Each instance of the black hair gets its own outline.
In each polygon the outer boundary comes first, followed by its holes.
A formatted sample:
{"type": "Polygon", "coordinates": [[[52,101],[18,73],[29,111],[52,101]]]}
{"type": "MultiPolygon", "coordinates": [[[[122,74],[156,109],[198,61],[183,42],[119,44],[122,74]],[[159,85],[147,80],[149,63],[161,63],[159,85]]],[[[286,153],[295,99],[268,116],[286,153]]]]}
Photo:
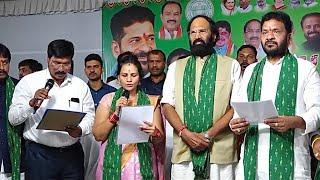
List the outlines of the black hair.
{"type": "Polygon", "coordinates": [[[243,30],[244,33],[246,33],[247,26],[252,22],[259,22],[257,23],[261,24],[260,20],[256,19],[251,19],[245,23],[243,30]]]}
{"type": "Polygon", "coordinates": [[[125,52],[119,55],[117,59],[118,64],[117,67],[117,75],[120,75],[120,72],[123,65],[126,64],[130,63],[136,66],[139,74],[140,80],[143,78],[143,73],[141,65],[139,61],[138,62],[138,57],[131,52],[127,52],[129,51],[125,52]]]}
{"type": "Polygon", "coordinates": [[[95,60],[99,62],[102,68],[103,64],[103,62],[101,56],[97,54],[92,53],[94,54],[90,54],[87,56],[86,57],[84,61],[86,66],[86,64],[87,62],[93,60],[95,60]]]}
{"type": "Polygon", "coordinates": [[[162,57],[162,59],[165,63],[166,61],[166,57],[164,52],[158,49],[154,50],[152,50],[148,52],[148,56],[147,57],[149,57],[149,55],[153,54],[154,55],[161,55],[162,57]]]}
{"type": "Polygon", "coordinates": [[[123,38],[124,34],[124,28],[129,26],[137,22],[143,23],[142,22],[148,21],[154,25],[154,20],[155,16],[153,12],[149,9],[145,7],[133,5],[127,8],[124,8],[115,14],[111,19],[110,27],[113,39],[114,40],[118,42],[123,38]]]}
{"type": "Polygon", "coordinates": [[[161,12],[162,15],[165,7],[166,6],[169,4],[174,4],[178,5],[180,10],[180,15],[182,12],[182,8],[180,3],[175,1],[166,1],[162,7],[161,12]]]}
{"type": "Polygon", "coordinates": [[[182,57],[187,57],[191,55],[190,51],[187,50],[183,48],[176,48],[178,49],[174,49],[168,56],[167,61],[167,66],[168,66],[172,63],[172,59],[177,56],[179,56],[179,58],[178,59],[182,57]]]}
{"type": "Polygon", "coordinates": [[[231,32],[231,26],[229,22],[224,20],[220,20],[222,21],[218,21],[217,20],[216,25],[218,29],[221,28],[225,28],[230,34],[231,32]]]}
{"type": "Polygon", "coordinates": [[[69,58],[71,61],[74,55],[74,47],[72,43],[73,42],[68,41],[64,39],[58,39],[49,43],[47,51],[48,58],[54,57],[61,58],[69,58]]]}
{"type": "Polygon", "coordinates": [[[19,62],[18,67],[19,68],[22,66],[28,66],[31,70],[33,72],[39,71],[43,69],[43,68],[42,64],[37,61],[38,60],[30,59],[24,59],[26,60],[21,60],[23,61],[19,62]]]}
{"type": "Polygon", "coordinates": [[[261,24],[261,28],[265,22],[273,19],[279,21],[283,23],[288,34],[291,33],[292,33],[293,24],[288,14],[285,13],[280,11],[277,11],[273,12],[269,12],[262,17],[261,24]]]}
{"type": "Polygon", "coordinates": [[[219,32],[216,24],[210,17],[203,15],[198,15],[194,17],[189,21],[187,28],[187,32],[190,33],[190,28],[193,21],[198,18],[203,18],[208,22],[210,26],[211,34],[216,36],[215,41],[215,42],[219,40],[219,32]]]}
{"type": "Polygon", "coordinates": [[[7,58],[10,63],[11,60],[11,54],[9,49],[4,45],[0,43],[0,57],[7,58]]]}
{"type": "Polygon", "coordinates": [[[303,23],[306,18],[314,16],[320,18],[320,13],[318,12],[313,12],[311,13],[305,14],[302,18],[300,24],[301,24],[301,28],[303,28],[303,23]]]}
{"type": "Polygon", "coordinates": [[[244,49],[247,48],[249,48],[253,50],[255,55],[255,59],[257,56],[257,51],[255,47],[251,45],[242,45],[237,51],[237,57],[239,53],[239,52],[244,49]]]}

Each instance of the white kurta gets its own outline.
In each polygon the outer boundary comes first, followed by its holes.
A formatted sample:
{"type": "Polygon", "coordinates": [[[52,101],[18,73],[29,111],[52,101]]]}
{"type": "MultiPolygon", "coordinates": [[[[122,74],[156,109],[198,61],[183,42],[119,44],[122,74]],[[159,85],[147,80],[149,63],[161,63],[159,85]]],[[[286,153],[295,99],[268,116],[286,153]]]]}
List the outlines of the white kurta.
{"type": "MultiPolygon", "coordinates": [[[[315,66],[309,62],[298,58],[298,80],[296,104],[296,115],[302,117],[306,124],[306,130],[299,129],[295,129],[294,142],[294,180],[304,180],[311,179],[311,173],[309,149],[308,141],[309,141],[307,133],[315,131],[320,124],[320,80],[319,75],[316,71],[315,66]]],[[[257,173],[256,179],[263,180],[269,180],[269,159],[270,131],[269,125],[263,124],[258,124],[258,131],[259,135],[258,142],[257,173]]],[[[272,64],[267,61],[263,70],[263,74],[261,92],[261,100],[271,100],[275,102],[277,88],[282,62],[282,58],[279,62],[272,64]]],[[[243,77],[242,83],[237,101],[247,102],[247,86],[254,68],[257,63],[248,66],[243,77]]],[[[241,148],[241,157],[239,163],[236,168],[236,179],[240,180],[244,179],[244,169],[243,162],[245,141],[241,148]]],[[[238,117],[236,113],[234,118],[238,117]]]]}

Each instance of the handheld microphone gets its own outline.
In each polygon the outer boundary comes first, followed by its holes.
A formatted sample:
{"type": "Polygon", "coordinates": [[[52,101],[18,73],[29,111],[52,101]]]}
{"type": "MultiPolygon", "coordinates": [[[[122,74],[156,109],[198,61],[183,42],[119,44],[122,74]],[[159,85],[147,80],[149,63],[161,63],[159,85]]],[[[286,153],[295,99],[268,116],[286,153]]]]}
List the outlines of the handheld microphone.
{"type": "MultiPolygon", "coordinates": [[[[45,89],[49,92],[53,86],[54,84],[54,80],[52,79],[48,79],[48,80],[45,85],[44,89],[45,89]]],[[[40,106],[42,104],[43,100],[37,100],[34,107],[34,114],[40,106]]]]}
{"type": "Polygon", "coordinates": [[[123,96],[127,99],[129,99],[129,95],[130,95],[128,90],[124,90],[122,94],[122,96],[123,96]]]}

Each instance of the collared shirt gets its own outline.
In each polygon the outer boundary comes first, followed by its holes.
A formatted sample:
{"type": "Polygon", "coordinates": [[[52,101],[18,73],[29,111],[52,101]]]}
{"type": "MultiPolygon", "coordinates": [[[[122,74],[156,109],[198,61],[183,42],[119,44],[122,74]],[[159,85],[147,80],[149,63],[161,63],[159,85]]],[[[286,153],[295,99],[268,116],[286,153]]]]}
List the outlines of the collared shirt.
{"type": "Polygon", "coordinates": [[[162,95],[162,91],[164,82],[165,80],[165,76],[164,79],[157,83],[153,82],[150,75],[149,77],[145,78],[141,81],[141,85],[140,87],[146,94],[153,95],[162,95]]]}
{"type": "MultiPolygon", "coordinates": [[[[306,129],[304,130],[296,128],[294,138],[294,179],[310,179],[311,173],[309,149],[308,142],[309,140],[306,134],[315,131],[320,125],[320,80],[319,75],[316,71],[315,66],[309,62],[298,58],[298,80],[296,104],[296,116],[302,117],[306,124],[306,129]]],[[[267,180],[269,179],[269,157],[270,135],[270,129],[268,125],[264,124],[258,124],[258,138],[257,171],[257,175],[258,179],[267,180]]],[[[267,60],[263,70],[263,74],[260,100],[271,100],[275,102],[277,87],[283,59],[280,59],[277,63],[273,64],[268,61],[267,60]]],[[[254,68],[257,63],[254,63],[247,67],[243,77],[242,83],[237,101],[247,102],[247,87],[254,68]]],[[[244,179],[243,159],[241,159],[236,169],[236,176],[240,179],[244,179]]],[[[240,157],[244,157],[244,143],[243,143],[240,157]]],[[[234,118],[239,116],[235,113],[234,118]]]]}
{"type": "Polygon", "coordinates": [[[79,78],[69,74],[60,86],[56,82],[49,92],[50,98],[44,100],[38,110],[34,114],[34,109],[29,106],[29,101],[33,98],[36,91],[44,87],[48,79],[52,79],[49,70],[45,69],[31,74],[22,78],[15,88],[12,101],[9,112],[9,120],[11,124],[18,125],[25,122],[25,126],[23,135],[25,139],[48,146],[57,147],[69,146],[77,142],[80,138],[73,138],[66,132],[36,129],[42,118],[47,108],[48,109],[56,109],[82,112],[86,114],[78,126],[82,129],[82,135],[86,135],[90,133],[92,128],[94,116],[94,103],[89,88],[86,83],[79,78]],[[79,98],[79,103],[71,101],[71,98],[79,98]]]}
{"type": "Polygon", "coordinates": [[[251,11],[252,10],[252,6],[250,3],[247,7],[247,8],[244,9],[239,6],[238,8],[237,6],[237,11],[241,13],[247,13],[251,11]]]}
{"type": "Polygon", "coordinates": [[[109,93],[112,92],[116,91],[116,88],[113,87],[106,84],[102,82],[102,85],[100,89],[96,90],[92,89],[89,84],[90,83],[88,83],[94,103],[95,109],[96,109],[101,99],[104,95],[109,93]]]}

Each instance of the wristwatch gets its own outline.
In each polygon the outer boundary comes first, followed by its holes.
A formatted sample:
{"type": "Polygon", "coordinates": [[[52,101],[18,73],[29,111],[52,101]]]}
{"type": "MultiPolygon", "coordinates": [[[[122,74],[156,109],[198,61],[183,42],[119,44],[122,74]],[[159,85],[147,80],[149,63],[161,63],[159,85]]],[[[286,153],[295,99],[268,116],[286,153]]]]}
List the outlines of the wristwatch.
{"type": "Polygon", "coordinates": [[[204,133],[204,137],[210,141],[212,141],[213,137],[210,137],[207,131],[204,133]]]}

